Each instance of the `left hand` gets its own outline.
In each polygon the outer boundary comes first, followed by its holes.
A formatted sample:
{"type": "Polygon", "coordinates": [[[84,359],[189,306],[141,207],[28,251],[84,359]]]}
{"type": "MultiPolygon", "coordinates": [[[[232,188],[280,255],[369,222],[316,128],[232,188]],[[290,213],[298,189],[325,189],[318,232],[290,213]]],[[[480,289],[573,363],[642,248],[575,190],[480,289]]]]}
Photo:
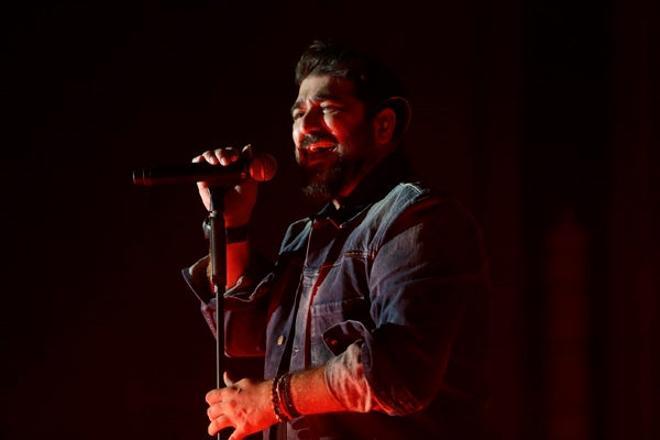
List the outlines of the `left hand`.
{"type": "Polygon", "coordinates": [[[229,427],[235,427],[234,431],[228,440],[240,440],[249,435],[265,429],[277,422],[271,402],[271,393],[272,381],[258,382],[248,379],[243,379],[235,383],[231,382],[225,373],[226,388],[215,389],[206,394],[206,400],[209,405],[207,412],[210,422],[208,429],[209,435],[213,436],[223,429],[229,427]]]}

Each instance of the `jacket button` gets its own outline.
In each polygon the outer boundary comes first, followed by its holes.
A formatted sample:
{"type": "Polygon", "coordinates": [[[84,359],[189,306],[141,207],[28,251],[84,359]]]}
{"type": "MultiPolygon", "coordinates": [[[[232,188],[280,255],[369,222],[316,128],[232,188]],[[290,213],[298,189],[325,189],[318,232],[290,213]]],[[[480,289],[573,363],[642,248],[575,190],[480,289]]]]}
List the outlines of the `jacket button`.
{"type": "Polygon", "coordinates": [[[277,339],[276,343],[280,346],[284,344],[285,340],[285,339],[284,335],[280,335],[277,339]]]}

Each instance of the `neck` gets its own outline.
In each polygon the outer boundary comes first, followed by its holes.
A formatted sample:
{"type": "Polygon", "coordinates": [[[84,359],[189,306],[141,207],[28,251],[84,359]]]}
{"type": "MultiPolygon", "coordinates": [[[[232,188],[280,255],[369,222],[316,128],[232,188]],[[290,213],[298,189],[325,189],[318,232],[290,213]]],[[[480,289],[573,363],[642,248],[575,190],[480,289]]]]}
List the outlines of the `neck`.
{"type": "Polygon", "coordinates": [[[360,184],[377,166],[383,162],[383,160],[391,154],[391,147],[381,152],[380,156],[369,162],[364,164],[364,165],[356,175],[348,182],[343,186],[339,192],[338,196],[332,199],[332,202],[338,209],[341,205],[341,199],[344,199],[350,196],[360,184]]]}
{"type": "Polygon", "coordinates": [[[408,174],[405,158],[400,153],[395,151],[390,154],[385,155],[365,166],[361,170],[359,174],[348,183],[344,185],[337,195],[330,200],[333,206],[338,210],[345,205],[347,200],[352,197],[358,192],[364,192],[363,189],[368,191],[368,188],[362,188],[366,185],[370,187],[377,186],[391,178],[392,173],[399,175],[408,174]],[[371,179],[370,184],[364,182],[371,179]],[[391,163],[385,166],[385,162],[391,163]]]}

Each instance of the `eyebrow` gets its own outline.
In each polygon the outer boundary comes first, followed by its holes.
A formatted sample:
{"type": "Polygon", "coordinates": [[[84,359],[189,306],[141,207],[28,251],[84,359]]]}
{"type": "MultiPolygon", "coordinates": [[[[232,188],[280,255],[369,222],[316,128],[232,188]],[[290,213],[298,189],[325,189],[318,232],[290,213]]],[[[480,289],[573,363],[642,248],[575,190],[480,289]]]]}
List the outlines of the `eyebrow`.
{"type": "MultiPolygon", "coordinates": [[[[336,94],[326,93],[322,93],[315,95],[312,99],[313,101],[334,100],[340,100],[340,96],[336,94]]],[[[303,101],[296,101],[292,106],[290,110],[291,114],[292,113],[303,106],[303,101]]]]}

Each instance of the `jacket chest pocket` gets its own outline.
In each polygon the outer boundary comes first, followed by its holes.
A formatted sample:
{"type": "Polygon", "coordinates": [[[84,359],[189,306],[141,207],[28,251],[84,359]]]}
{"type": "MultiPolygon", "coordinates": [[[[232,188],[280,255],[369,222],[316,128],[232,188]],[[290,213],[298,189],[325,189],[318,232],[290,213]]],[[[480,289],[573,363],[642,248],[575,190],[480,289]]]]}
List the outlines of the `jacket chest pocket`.
{"type": "Polygon", "coordinates": [[[353,297],[330,302],[316,303],[311,306],[311,335],[312,339],[318,341],[328,329],[341,323],[347,321],[359,321],[366,324],[371,322],[369,311],[368,302],[365,298],[357,297],[353,297]]]}
{"type": "Polygon", "coordinates": [[[350,308],[349,306],[343,307],[339,305],[332,306],[328,305],[345,301],[351,302],[357,298],[367,302],[369,297],[368,274],[368,259],[366,253],[354,251],[346,251],[335,261],[314,269],[306,268],[304,272],[304,283],[313,290],[313,304],[318,305],[320,310],[334,311],[350,308]]]}
{"type": "Polygon", "coordinates": [[[366,272],[366,259],[363,253],[350,254],[346,252],[332,264],[325,265],[313,271],[306,271],[303,281],[303,286],[308,289],[310,301],[309,310],[309,324],[312,352],[312,359],[315,364],[326,361],[341,348],[338,343],[331,347],[327,346],[324,335],[328,329],[349,321],[359,322],[369,328],[373,327],[369,311],[369,293],[366,272]]]}
{"type": "Polygon", "coordinates": [[[351,343],[360,338],[360,332],[342,332],[342,329],[356,326],[365,331],[371,321],[368,311],[368,302],[362,298],[349,298],[338,301],[313,305],[311,309],[311,357],[314,365],[320,365],[344,351],[351,343]]]}

